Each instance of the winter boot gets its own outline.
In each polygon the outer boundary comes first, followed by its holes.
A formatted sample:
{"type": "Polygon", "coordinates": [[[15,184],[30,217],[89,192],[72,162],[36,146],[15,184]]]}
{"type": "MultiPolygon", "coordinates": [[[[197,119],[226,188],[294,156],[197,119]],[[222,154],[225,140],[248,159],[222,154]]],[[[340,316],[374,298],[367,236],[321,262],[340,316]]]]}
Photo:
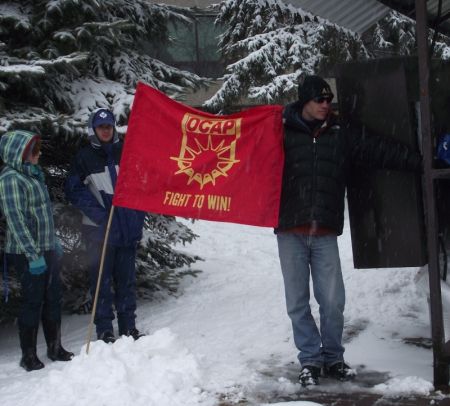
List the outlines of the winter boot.
{"type": "Polygon", "coordinates": [[[145,336],[145,334],[140,332],[138,329],[134,328],[131,329],[120,333],[120,335],[131,336],[135,341],[144,336],[145,336]]]}
{"type": "Polygon", "coordinates": [[[67,351],[62,347],[61,342],[61,326],[59,321],[55,321],[44,319],[42,320],[44,335],[46,340],[47,346],[47,355],[50,360],[55,361],[70,361],[75,355],[71,352],[67,351]]]}
{"type": "Polygon", "coordinates": [[[340,361],[335,363],[330,366],[326,366],[324,369],[324,376],[342,381],[348,381],[354,379],[356,375],[356,370],[352,369],[343,361],[340,361]]]}
{"type": "Polygon", "coordinates": [[[38,370],[44,368],[44,364],[41,362],[37,356],[36,351],[37,334],[38,330],[37,328],[23,327],[19,329],[20,344],[22,351],[22,357],[20,363],[21,367],[28,371],[38,370]]]}
{"type": "Polygon", "coordinates": [[[110,343],[114,343],[116,340],[116,339],[113,332],[109,331],[105,331],[105,332],[98,334],[97,337],[98,339],[103,341],[108,344],[110,343]]]}
{"type": "Polygon", "coordinates": [[[305,387],[319,384],[319,377],[321,372],[321,368],[320,367],[305,365],[301,370],[299,377],[299,381],[302,386],[305,387]]]}

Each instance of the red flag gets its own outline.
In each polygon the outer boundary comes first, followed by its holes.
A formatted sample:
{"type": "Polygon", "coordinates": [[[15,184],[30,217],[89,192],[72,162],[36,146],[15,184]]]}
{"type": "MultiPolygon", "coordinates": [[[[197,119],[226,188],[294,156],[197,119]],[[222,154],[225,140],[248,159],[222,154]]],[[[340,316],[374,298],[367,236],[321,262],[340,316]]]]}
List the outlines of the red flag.
{"type": "Polygon", "coordinates": [[[135,95],[127,131],[113,203],[114,205],[163,214],[185,217],[272,227],[277,227],[283,165],[284,161],[283,149],[282,106],[262,106],[253,108],[237,114],[218,116],[200,111],[172,100],[160,92],[139,82],[135,95]]]}

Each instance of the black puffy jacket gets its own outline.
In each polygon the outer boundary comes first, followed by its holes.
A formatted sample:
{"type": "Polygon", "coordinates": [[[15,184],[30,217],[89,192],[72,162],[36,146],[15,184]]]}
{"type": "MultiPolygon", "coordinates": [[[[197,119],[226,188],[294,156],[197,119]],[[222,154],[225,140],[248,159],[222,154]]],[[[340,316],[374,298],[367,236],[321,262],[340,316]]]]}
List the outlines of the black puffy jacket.
{"type": "Polygon", "coordinates": [[[352,166],[357,165],[370,168],[421,170],[421,156],[405,145],[389,138],[363,134],[354,135],[340,126],[335,116],[331,115],[325,122],[321,123],[312,131],[299,116],[300,107],[298,102],[287,105],[284,112],[285,137],[284,141],[285,159],[280,207],[279,224],[276,232],[315,222],[320,226],[335,230],[338,235],[342,234],[344,218],[344,208],[345,190],[352,166]]]}

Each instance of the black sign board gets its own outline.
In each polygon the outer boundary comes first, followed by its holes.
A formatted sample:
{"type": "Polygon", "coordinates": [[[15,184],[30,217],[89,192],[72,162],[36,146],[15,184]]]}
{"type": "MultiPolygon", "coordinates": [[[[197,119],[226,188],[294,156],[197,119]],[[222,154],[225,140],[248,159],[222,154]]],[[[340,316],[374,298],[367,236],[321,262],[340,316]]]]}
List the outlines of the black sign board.
{"type": "MultiPolygon", "coordinates": [[[[347,192],[354,263],[355,268],[373,268],[422,266],[427,262],[426,245],[420,175],[401,171],[369,170],[354,167],[347,192]]],[[[350,130],[360,135],[367,131],[381,136],[392,137],[418,150],[418,85],[409,79],[417,77],[417,72],[411,59],[396,58],[387,60],[380,59],[359,63],[352,63],[339,66],[335,72],[339,103],[339,113],[345,123],[349,123],[350,130]]]]}

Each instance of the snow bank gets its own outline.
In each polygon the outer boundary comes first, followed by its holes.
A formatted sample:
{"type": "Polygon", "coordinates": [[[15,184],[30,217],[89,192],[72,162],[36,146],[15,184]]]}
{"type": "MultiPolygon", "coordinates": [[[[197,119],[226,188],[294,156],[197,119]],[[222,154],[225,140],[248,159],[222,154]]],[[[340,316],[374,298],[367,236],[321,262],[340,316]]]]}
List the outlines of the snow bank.
{"type": "Polygon", "coordinates": [[[384,383],[375,386],[373,389],[374,393],[379,393],[385,395],[402,395],[406,394],[411,395],[422,395],[427,396],[434,390],[434,386],[430,382],[418,377],[414,376],[410,376],[403,378],[395,378],[391,379],[384,383]]]}
{"type": "Polygon", "coordinates": [[[15,384],[5,390],[1,391],[2,405],[23,405],[44,406],[96,405],[101,398],[101,403],[110,406],[124,406],[128,405],[139,406],[172,406],[181,405],[186,406],[200,403],[205,396],[200,387],[201,377],[194,356],[177,343],[177,337],[168,329],[162,329],[149,336],[144,337],[135,342],[131,337],[123,337],[113,345],[107,345],[100,341],[93,342],[89,354],[85,354],[85,347],[81,348],[81,353],[61,369],[40,374],[30,373],[27,394],[17,403],[15,384]]]}

